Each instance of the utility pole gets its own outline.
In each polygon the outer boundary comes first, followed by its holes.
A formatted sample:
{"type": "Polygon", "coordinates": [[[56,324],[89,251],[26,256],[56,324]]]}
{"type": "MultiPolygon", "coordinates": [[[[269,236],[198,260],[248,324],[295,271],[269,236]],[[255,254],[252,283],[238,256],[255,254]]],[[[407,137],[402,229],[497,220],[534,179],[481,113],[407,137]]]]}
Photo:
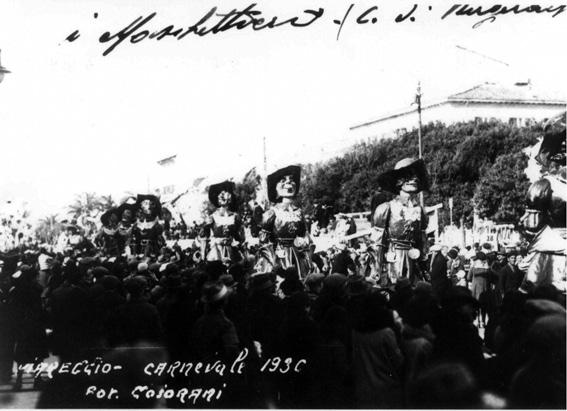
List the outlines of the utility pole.
{"type": "Polygon", "coordinates": [[[262,204],[263,209],[267,209],[268,205],[268,197],[267,178],[268,174],[267,173],[268,168],[267,165],[267,157],[266,142],[266,138],[267,137],[263,136],[263,170],[262,187],[264,194],[264,204],[262,204]]]}
{"type": "MultiPolygon", "coordinates": [[[[422,133],[421,100],[422,95],[421,90],[421,85],[419,81],[418,83],[416,97],[417,108],[418,116],[418,145],[419,159],[422,159],[422,133]]],[[[423,192],[420,192],[420,205],[424,208],[424,201],[423,192]]]]}

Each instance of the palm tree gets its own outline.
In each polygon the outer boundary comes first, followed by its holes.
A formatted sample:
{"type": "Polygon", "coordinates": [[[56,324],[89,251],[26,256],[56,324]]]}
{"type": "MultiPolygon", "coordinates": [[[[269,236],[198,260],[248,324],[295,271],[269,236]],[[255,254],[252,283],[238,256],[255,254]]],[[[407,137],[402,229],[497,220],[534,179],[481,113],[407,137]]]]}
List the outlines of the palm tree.
{"type": "Polygon", "coordinates": [[[90,216],[96,210],[102,210],[102,203],[100,198],[94,193],[89,193],[85,192],[76,196],[75,202],[68,207],[70,211],[74,214],[76,218],[82,215],[90,216]]]}
{"type": "Polygon", "coordinates": [[[49,215],[39,221],[38,225],[36,228],[36,233],[39,239],[43,242],[50,244],[55,244],[60,233],[62,228],[60,223],[57,220],[57,215],[49,215]]]}

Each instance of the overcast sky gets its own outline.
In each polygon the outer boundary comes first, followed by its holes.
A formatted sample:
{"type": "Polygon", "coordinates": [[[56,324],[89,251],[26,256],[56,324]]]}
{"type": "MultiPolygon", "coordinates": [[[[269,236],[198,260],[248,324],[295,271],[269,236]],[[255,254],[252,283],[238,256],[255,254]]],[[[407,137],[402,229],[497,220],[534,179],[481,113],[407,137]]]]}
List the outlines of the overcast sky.
{"type": "Polygon", "coordinates": [[[268,16],[292,17],[307,8],[324,7],[324,15],[308,28],[253,31],[248,29],[204,37],[190,35],[183,39],[146,40],[134,45],[124,43],[106,57],[101,56],[106,47],[97,40],[104,31],[117,31],[138,17],[158,13],[148,25],[154,31],[172,23],[181,28],[194,23],[215,4],[223,11],[246,6],[249,2],[216,0],[126,1],[3,0],[0,4],[0,45],[3,65],[11,71],[0,85],[0,121],[3,155],[0,164],[0,197],[25,199],[39,215],[69,203],[76,193],[87,191],[118,194],[124,190],[143,191],[147,183],[147,171],[158,159],[177,153],[185,153],[188,176],[230,173],[262,162],[262,136],[266,137],[271,166],[316,159],[316,147],[349,139],[349,127],[411,103],[419,79],[426,99],[436,99],[485,81],[513,81],[530,78],[538,86],[566,91],[564,40],[567,36],[566,13],[552,19],[549,15],[503,16],[474,30],[470,27],[480,18],[438,18],[450,3],[443,1],[420,3],[413,22],[393,23],[397,13],[410,11],[413,1],[356,1],[337,41],[336,19],[342,19],[351,2],[320,0],[259,0],[256,8],[268,16]],[[354,17],[375,4],[379,6],[377,24],[355,25],[354,17]],[[509,67],[458,48],[457,45],[507,63],[509,67]],[[64,40],[75,29],[81,36],[72,43],[64,40]]]}

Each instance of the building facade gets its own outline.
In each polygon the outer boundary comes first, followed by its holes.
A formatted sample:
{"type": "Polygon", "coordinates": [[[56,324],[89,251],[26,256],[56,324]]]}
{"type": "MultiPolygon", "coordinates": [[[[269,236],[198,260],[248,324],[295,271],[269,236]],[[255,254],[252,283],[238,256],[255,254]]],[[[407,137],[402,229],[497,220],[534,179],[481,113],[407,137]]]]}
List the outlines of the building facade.
{"type": "MultiPolygon", "coordinates": [[[[538,90],[529,82],[521,82],[510,85],[505,85],[493,83],[485,83],[459,93],[450,96],[443,100],[422,105],[422,124],[439,121],[448,125],[458,122],[467,121],[482,121],[499,120],[517,126],[529,125],[534,122],[544,121],[564,111],[566,107],[566,99],[554,92],[538,90]]],[[[418,127],[418,120],[417,105],[382,116],[374,120],[350,127],[351,134],[358,139],[369,139],[395,136],[418,127]]]]}

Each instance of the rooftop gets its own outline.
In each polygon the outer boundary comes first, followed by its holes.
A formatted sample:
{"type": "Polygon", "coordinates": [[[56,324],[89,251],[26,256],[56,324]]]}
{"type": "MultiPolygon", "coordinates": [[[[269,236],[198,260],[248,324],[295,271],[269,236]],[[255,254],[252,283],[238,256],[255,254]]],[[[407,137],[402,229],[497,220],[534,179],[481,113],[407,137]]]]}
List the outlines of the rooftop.
{"type": "MultiPolygon", "coordinates": [[[[526,82],[518,82],[512,85],[492,83],[483,83],[472,88],[449,96],[445,99],[439,101],[422,104],[422,110],[449,103],[483,103],[506,104],[526,104],[549,105],[564,105],[567,103],[564,96],[557,92],[537,89],[528,81],[526,82]]],[[[384,115],[374,120],[353,126],[349,129],[352,130],[416,112],[417,110],[417,105],[413,105],[384,115]]]]}

